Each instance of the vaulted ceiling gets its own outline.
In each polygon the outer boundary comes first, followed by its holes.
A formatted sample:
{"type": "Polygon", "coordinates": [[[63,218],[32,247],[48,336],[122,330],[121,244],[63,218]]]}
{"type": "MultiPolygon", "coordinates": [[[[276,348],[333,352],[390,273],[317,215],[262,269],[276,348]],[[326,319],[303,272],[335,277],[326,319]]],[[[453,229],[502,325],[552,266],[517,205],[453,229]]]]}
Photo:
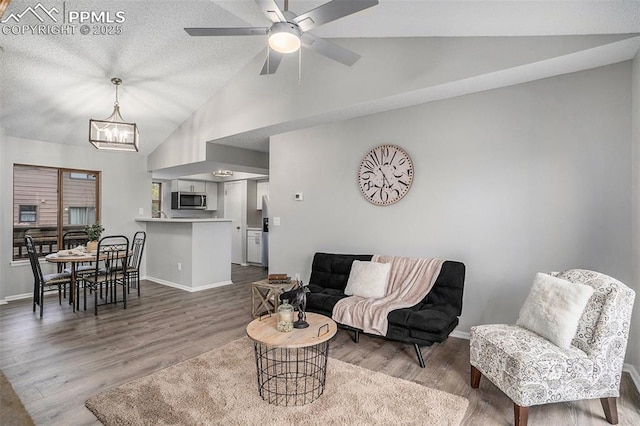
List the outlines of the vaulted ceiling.
{"type": "MultiPolygon", "coordinates": [[[[140,125],[141,154],[150,154],[206,103],[219,94],[230,85],[271,85],[274,76],[258,76],[266,50],[265,36],[189,38],[183,27],[265,26],[269,24],[253,0],[112,1],[41,1],[52,17],[23,14],[26,9],[41,3],[15,0],[9,3],[0,23],[0,124],[6,135],[72,145],[87,145],[88,118],[106,118],[112,111],[115,92],[109,78],[121,77],[120,106],[123,117],[140,125]],[[70,11],[106,12],[112,17],[124,17],[124,22],[111,25],[90,24],[88,35],[77,20],[69,23],[70,11]],[[32,34],[64,25],[70,25],[65,34],[32,34]],[[100,34],[117,30],[121,34],[100,34]]],[[[434,71],[443,63],[448,68],[431,79],[406,73],[394,89],[365,99],[356,107],[348,102],[333,108],[348,117],[493,88],[497,83],[487,83],[487,76],[500,72],[505,85],[630,59],[637,53],[640,28],[640,1],[453,1],[381,0],[377,6],[320,27],[312,33],[374,57],[381,51],[402,70],[402,62],[415,63],[414,59],[393,54],[395,42],[403,53],[430,42],[429,51],[412,51],[416,58],[427,53],[434,56],[434,71]],[[505,47],[474,57],[473,43],[486,44],[486,37],[496,38],[505,47]],[[450,93],[425,93],[427,88],[465,80],[465,89],[452,87],[450,93]],[[405,94],[405,100],[394,96],[394,91],[405,94]],[[527,57],[526,64],[512,58],[527,57]],[[545,62],[544,71],[534,64],[545,62]],[[571,40],[564,49],[562,40],[571,40]],[[591,36],[582,38],[556,36],[591,36]]],[[[313,66],[315,73],[303,74],[303,91],[318,92],[322,83],[322,68],[325,64],[333,77],[345,80],[379,78],[366,62],[348,68],[312,53],[303,53],[302,67],[313,66]]],[[[315,123],[311,120],[292,125],[285,121],[240,131],[235,139],[226,134],[205,135],[205,139],[263,151],[269,148],[263,144],[268,134],[315,123]]],[[[327,1],[290,0],[289,9],[301,14],[327,1]]],[[[283,60],[283,69],[297,69],[297,58],[283,60]]],[[[315,112],[318,122],[333,118],[324,110],[315,112]]],[[[296,84],[292,84],[286,97],[301,90],[296,84]]],[[[249,109],[251,98],[242,98],[249,109]]],[[[304,101],[313,104],[312,96],[304,101]]]]}

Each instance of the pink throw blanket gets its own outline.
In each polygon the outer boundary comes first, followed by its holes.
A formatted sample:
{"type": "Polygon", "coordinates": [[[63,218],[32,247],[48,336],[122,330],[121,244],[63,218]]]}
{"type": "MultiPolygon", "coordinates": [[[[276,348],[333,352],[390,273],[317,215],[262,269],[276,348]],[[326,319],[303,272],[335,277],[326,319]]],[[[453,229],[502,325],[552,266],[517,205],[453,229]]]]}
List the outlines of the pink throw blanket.
{"type": "Polygon", "coordinates": [[[404,257],[374,255],[372,261],[383,263],[391,263],[391,267],[385,296],[378,299],[372,299],[355,296],[346,297],[337,302],[333,309],[332,317],[336,322],[362,330],[367,333],[385,336],[388,328],[387,316],[391,311],[413,306],[420,302],[430,291],[438,276],[444,261],[439,259],[414,258],[404,257]]]}

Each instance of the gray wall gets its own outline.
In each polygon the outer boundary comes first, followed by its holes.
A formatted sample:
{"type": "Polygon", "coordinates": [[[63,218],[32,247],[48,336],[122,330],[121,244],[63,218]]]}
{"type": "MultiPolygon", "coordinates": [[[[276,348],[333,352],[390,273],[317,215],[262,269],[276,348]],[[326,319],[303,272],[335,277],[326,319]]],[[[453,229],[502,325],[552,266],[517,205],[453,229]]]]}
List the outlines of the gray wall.
{"type": "Polygon", "coordinates": [[[272,137],[270,148],[270,184],[271,216],[281,216],[281,227],[270,227],[270,270],[300,275],[308,281],[314,251],[403,255],[461,260],[467,267],[463,313],[458,331],[467,332],[472,324],[514,322],[537,271],[587,268],[607,273],[633,286],[632,226],[631,101],[631,62],[610,66],[322,126],[272,137]],[[363,199],[356,183],[356,173],[360,160],[370,148],[386,142],[405,147],[415,164],[414,184],[406,197],[394,206],[376,207],[363,199]],[[304,192],[303,202],[292,201],[294,192],[304,192]]]}
{"type": "MultiPolygon", "coordinates": [[[[633,150],[632,161],[635,166],[633,170],[633,230],[632,234],[633,238],[633,257],[636,298],[632,320],[633,326],[630,331],[631,335],[629,350],[629,357],[636,370],[636,374],[640,374],[640,53],[639,52],[633,62],[632,77],[632,130],[633,150]]],[[[640,375],[636,376],[636,384],[640,384],[640,375]]]]}
{"type": "MultiPolygon", "coordinates": [[[[151,201],[151,174],[146,171],[146,159],[142,154],[98,151],[87,143],[85,148],[9,137],[0,140],[2,147],[2,155],[0,159],[0,190],[3,196],[0,232],[1,232],[0,257],[3,266],[0,278],[0,300],[10,299],[16,296],[31,295],[33,287],[33,277],[28,261],[11,262],[11,245],[12,231],[13,164],[18,163],[45,166],[98,170],[102,172],[101,189],[101,221],[105,228],[105,234],[123,234],[132,237],[135,232],[144,228],[144,224],[139,224],[134,221],[140,207],[144,208],[146,217],[150,217],[151,201]]],[[[44,273],[53,272],[55,266],[42,263],[44,273]]],[[[146,271],[144,262],[141,266],[143,277],[146,271]]]]}

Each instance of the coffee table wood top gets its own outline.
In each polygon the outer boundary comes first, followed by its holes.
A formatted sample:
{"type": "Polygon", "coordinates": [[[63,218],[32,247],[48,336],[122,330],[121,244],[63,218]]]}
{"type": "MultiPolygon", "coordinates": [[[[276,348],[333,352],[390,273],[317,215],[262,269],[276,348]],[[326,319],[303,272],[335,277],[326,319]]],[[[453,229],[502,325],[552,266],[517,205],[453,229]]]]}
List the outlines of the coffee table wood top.
{"type": "MultiPolygon", "coordinates": [[[[322,315],[314,313],[306,313],[306,320],[309,324],[309,327],[304,329],[294,329],[290,332],[279,332],[276,328],[277,320],[278,316],[275,314],[258,318],[249,323],[246,330],[248,337],[255,341],[266,345],[270,347],[283,348],[299,348],[313,346],[324,342],[332,338],[337,333],[337,325],[332,319],[322,315]]],[[[297,319],[297,313],[294,311],[294,319],[297,319]]]]}

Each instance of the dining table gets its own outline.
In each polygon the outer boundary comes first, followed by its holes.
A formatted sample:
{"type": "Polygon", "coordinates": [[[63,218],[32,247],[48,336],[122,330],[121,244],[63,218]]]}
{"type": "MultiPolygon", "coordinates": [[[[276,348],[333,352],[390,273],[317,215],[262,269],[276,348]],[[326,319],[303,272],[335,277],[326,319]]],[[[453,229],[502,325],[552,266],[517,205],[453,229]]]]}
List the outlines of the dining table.
{"type": "MultiPolygon", "coordinates": [[[[44,257],[48,262],[55,263],[69,263],[70,265],[71,278],[70,289],[70,302],[73,306],[73,311],[79,310],[79,300],[76,300],[77,278],[77,265],[86,262],[95,262],[103,260],[107,257],[103,252],[99,257],[96,251],[85,252],[73,250],[64,250],[61,252],[53,253],[44,257]],[[62,252],[68,252],[63,254],[62,252]]],[[[117,254],[117,258],[127,258],[132,255],[132,251],[125,252],[124,250],[117,254]]]]}

